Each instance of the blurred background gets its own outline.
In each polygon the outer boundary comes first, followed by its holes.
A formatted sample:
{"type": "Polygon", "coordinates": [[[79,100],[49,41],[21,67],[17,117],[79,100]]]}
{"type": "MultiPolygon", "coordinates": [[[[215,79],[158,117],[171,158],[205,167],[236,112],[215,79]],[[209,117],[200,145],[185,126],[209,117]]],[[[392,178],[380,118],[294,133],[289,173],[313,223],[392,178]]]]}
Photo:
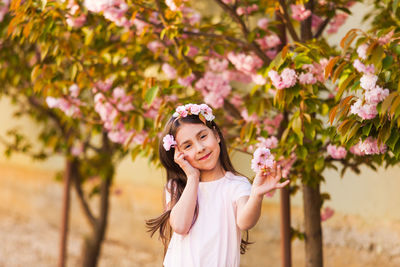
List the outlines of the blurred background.
{"type": "MultiPolygon", "coordinates": [[[[383,266],[388,267],[400,266],[400,166],[387,169],[381,168],[377,173],[363,167],[360,176],[347,171],[342,179],[336,172],[326,171],[326,181],[322,186],[322,192],[328,192],[331,196],[328,206],[334,210],[334,215],[328,220],[323,222],[324,256],[326,266],[383,266]]],[[[64,167],[64,158],[54,157],[43,162],[33,161],[27,156],[15,154],[9,160],[1,153],[0,161],[0,266],[53,266],[57,264],[63,184],[55,179],[56,173],[64,167]]],[[[165,182],[165,175],[163,171],[149,164],[147,159],[138,157],[134,162],[127,156],[118,167],[115,181],[112,187],[112,193],[108,228],[99,266],[161,266],[163,251],[162,243],[155,236],[151,239],[145,228],[145,220],[158,216],[162,211],[162,189],[165,182]]],[[[279,193],[273,197],[265,199],[262,216],[256,227],[250,231],[250,240],[255,242],[242,258],[242,266],[280,266],[280,246],[279,193]]],[[[73,190],[72,192],[70,235],[68,241],[68,266],[76,266],[79,260],[81,243],[81,236],[90,231],[82,215],[73,190]]],[[[4,136],[9,129],[17,127],[34,141],[39,131],[36,125],[27,119],[16,119],[12,116],[14,108],[9,99],[3,97],[0,102],[0,136],[4,136]]],[[[362,17],[369,5],[356,4],[350,9],[355,13],[338,32],[328,40],[333,43],[339,43],[339,36],[344,36],[347,31],[355,26],[368,29],[368,25],[360,23],[362,17]]],[[[251,157],[234,151],[232,155],[235,168],[250,178],[254,175],[250,168],[251,157]]],[[[292,225],[301,230],[303,221],[301,192],[292,199],[292,225]]],[[[293,243],[293,266],[304,266],[304,242],[296,239],[293,243]]],[[[98,206],[98,201],[95,197],[90,204],[98,206]]],[[[199,3],[200,7],[207,3],[199,3]]],[[[1,152],[5,148],[0,146],[1,152]]]]}

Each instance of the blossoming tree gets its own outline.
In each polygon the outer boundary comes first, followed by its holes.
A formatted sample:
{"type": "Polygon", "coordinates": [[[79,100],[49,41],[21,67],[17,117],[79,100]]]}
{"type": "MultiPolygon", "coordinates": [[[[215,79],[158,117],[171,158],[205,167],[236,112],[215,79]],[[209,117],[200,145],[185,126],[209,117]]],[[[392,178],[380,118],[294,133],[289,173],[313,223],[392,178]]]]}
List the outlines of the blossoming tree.
{"type": "MultiPolygon", "coordinates": [[[[329,110],[336,105],[334,76],[329,79],[323,69],[332,69],[329,59],[339,53],[324,40],[326,36],[337,31],[351,13],[348,8],[355,2],[342,0],[328,1],[254,1],[214,0],[206,3],[220,8],[218,13],[199,13],[195,2],[177,0],[155,1],[118,0],[54,1],[27,1],[11,1],[10,11],[2,25],[3,51],[12,51],[13,60],[0,60],[6,66],[24,65],[24,71],[19,73],[2,67],[2,79],[7,81],[4,91],[8,93],[14,88],[14,94],[37,98],[43,108],[58,115],[75,134],[66,139],[63,132],[53,131],[62,141],[63,154],[71,153],[73,144],[78,143],[80,147],[91,149],[90,141],[100,135],[103,144],[114,149],[108,156],[122,155],[129,150],[133,158],[140,154],[149,157],[152,162],[157,162],[157,147],[162,126],[178,103],[205,102],[213,107],[218,121],[231,148],[250,153],[258,147],[269,147],[283,170],[283,177],[291,179],[291,187],[282,191],[284,242],[283,250],[287,256],[283,261],[283,266],[290,266],[290,229],[289,194],[302,187],[304,200],[306,256],[307,266],[322,266],[322,244],[321,221],[333,214],[329,207],[321,214],[324,199],[328,198],[328,194],[321,194],[319,188],[325,168],[337,168],[335,161],[343,166],[342,173],[348,168],[357,171],[360,164],[365,163],[374,168],[375,162],[339,146],[340,138],[334,135],[336,129],[326,123],[329,110]]],[[[102,239],[96,239],[94,258],[98,255],[102,239]]],[[[100,158],[106,150],[94,149],[100,158]]],[[[94,259],[88,266],[93,266],[98,262],[94,259]]],[[[292,233],[302,236],[298,230],[292,233]]]]}
{"type": "Polygon", "coordinates": [[[339,81],[341,89],[336,97],[342,101],[330,113],[331,123],[337,118],[338,129],[342,137],[341,141],[361,156],[365,155],[374,158],[383,152],[388,151],[385,157],[379,160],[388,164],[386,165],[396,164],[400,157],[400,111],[399,78],[397,65],[399,61],[400,50],[399,41],[399,27],[395,18],[399,14],[398,3],[383,3],[376,1],[374,10],[371,15],[375,16],[370,30],[366,32],[356,29],[349,31],[342,41],[343,54],[331,60],[335,67],[330,71],[339,81]],[[354,50],[350,45],[356,40],[354,50]]]}

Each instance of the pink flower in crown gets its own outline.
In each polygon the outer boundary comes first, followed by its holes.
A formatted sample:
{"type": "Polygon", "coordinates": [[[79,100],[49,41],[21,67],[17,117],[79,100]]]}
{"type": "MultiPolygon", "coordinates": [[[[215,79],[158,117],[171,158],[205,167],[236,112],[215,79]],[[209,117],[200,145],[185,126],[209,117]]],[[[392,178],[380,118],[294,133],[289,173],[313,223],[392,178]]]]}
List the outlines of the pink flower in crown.
{"type": "Polygon", "coordinates": [[[198,115],[200,113],[201,109],[199,105],[192,105],[190,108],[190,110],[191,114],[198,115]]]}
{"type": "Polygon", "coordinates": [[[165,137],[164,135],[163,142],[163,146],[166,151],[168,151],[173,147],[177,145],[176,141],[175,141],[173,136],[169,134],[168,133],[165,137]]]}
{"type": "Polygon", "coordinates": [[[185,106],[180,106],[176,108],[176,113],[174,113],[179,115],[177,116],[186,117],[188,115],[188,111],[186,110],[185,106]]]}

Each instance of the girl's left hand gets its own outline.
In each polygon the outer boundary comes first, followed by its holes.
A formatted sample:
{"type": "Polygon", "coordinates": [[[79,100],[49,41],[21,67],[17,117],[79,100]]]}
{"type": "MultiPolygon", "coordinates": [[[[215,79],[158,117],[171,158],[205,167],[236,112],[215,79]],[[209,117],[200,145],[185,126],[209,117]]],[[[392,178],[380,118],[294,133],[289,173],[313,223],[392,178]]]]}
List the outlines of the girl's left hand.
{"type": "Polygon", "coordinates": [[[255,195],[261,197],[267,193],[275,189],[280,189],[286,186],[286,185],[291,181],[287,180],[282,183],[278,183],[282,177],[281,172],[281,166],[277,166],[275,162],[274,166],[269,174],[265,174],[261,171],[257,173],[252,186],[252,190],[255,195]]]}

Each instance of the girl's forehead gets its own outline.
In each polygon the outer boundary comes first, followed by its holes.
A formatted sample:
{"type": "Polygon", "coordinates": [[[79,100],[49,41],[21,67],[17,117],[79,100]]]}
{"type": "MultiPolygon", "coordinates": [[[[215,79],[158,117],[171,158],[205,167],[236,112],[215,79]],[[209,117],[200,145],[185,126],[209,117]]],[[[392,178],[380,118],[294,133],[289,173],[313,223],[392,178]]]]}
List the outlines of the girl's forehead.
{"type": "Polygon", "coordinates": [[[200,131],[209,129],[206,125],[202,124],[186,123],[182,123],[177,130],[175,139],[178,141],[182,141],[187,139],[191,139],[191,138],[196,136],[200,131]]]}

